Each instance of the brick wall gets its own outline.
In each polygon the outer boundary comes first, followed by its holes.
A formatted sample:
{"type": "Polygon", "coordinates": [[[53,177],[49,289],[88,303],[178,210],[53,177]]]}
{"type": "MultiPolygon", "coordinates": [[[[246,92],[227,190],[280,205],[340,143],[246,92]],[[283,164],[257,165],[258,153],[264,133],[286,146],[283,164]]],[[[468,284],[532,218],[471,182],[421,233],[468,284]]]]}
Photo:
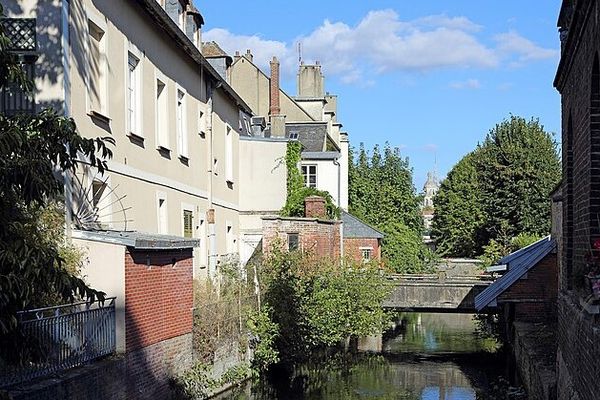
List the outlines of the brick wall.
{"type": "Polygon", "coordinates": [[[288,234],[298,234],[299,242],[299,250],[310,253],[318,257],[340,258],[340,221],[334,221],[303,218],[263,217],[263,252],[267,256],[277,244],[286,249],[288,248],[288,234]]]}
{"type": "Polygon", "coordinates": [[[556,318],[556,303],[558,288],[558,281],[557,258],[556,254],[549,254],[527,273],[526,278],[521,278],[516,282],[507,290],[498,297],[498,302],[507,301],[514,305],[514,317],[515,321],[531,322],[540,322],[551,321],[556,318]],[[512,301],[523,301],[520,303],[512,301]]]}
{"type": "Polygon", "coordinates": [[[362,262],[362,252],[361,247],[372,247],[372,259],[376,260],[380,260],[380,247],[379,240],[375,238],[344,238],[344,255],[358,262],[362,262]]]}
{"type": "Polygon", "coordinates": [[[128,352],[157,343],[164,340],[192,333],[192,310],[193,304],[192,273],[192,249],[184,250],[152,251],[128,250],[125,255],[125,271],[126,351],[128,352]]]}
{"type": "Polygon", "coordinates": [[[120,400],[128,399],[133,400],[168,399],[172,396],[169,379],[172,375],[180,373],[192,365],[191,345],[192,337],[190,333],[160,342],[115,358],[110,358],[58,373],[48,378],[25,384],[11,389],[8,394],[11,400],[53,400],[60,399],[79,400],[102,399],[120,400]]]}
{"type": "Polygon", "coordinates": [[[600,234],[600,185],[600,76],[596,60],[600,47],[599,5],[597,1],[587,0],[577,0],[575,13],[568,12],[573,2],[565,1],[562,15],[572,15],[574,21],[570,24],[564,21],[569,18],[562,17],[559,23],[563,31],[568,32],[567,40],[563,44],[563,51],[555,84],[561,94],[562,114],[563,203],[563,234],[560,289],[558,300],[558,346],[557,361],[558,383],[558,399],[597,399],[600,392],[600,369],[597,364],[600,357],[600,322],[597,315],[591,315],[580,306],[580,301],[586,297],[588,291],[583,284],[583,276],[585,272],[585,257],[590,248],[591,241],[600,234]]]}

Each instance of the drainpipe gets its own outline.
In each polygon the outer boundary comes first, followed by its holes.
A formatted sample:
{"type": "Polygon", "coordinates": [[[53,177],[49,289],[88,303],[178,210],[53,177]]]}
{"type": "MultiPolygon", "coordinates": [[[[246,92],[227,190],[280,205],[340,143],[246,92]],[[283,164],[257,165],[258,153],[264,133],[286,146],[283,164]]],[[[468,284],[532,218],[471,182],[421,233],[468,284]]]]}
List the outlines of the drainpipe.
{"type": "MultiPolygon", "coordinates": [[[[337,188],[337,204],[340,209],[341,209],[341,165],[339,161],[338,162],[339,158],[334,158],[333,163],[333,164],[337,166],[338,171],[337,188]]],[[[344,249],[343,226],[343,222],[342,222],[339,227],[340,233],[340,255],[341,259],[343,259],[344,253],[344,249]]]]}
{"type": "Polygon", "coordinates": [[[217,254],[216,245],[215,222],[215,211],[213,207],[213,177],[214,173],[213,169],[214,163],[213,116],[213,91],[222,85],[219,81],[215,87],[210,86],[208,89],[207,112],[206,128],[208,139],[208,172],[208,209],[207,213],[208,233],[208,258],[209,267],[208,274],[211,279],[216,277],[217,254]]]}

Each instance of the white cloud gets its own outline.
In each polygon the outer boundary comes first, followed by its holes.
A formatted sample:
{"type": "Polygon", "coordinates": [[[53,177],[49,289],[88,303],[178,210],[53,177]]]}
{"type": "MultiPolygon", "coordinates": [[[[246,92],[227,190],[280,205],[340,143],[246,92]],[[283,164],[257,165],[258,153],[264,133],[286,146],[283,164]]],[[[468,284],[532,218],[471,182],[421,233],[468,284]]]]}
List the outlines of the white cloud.
{"type": "Polygon", "coordinates": [[[529,61],[532,61],[555,58],[559,56],[559,51],[555,49],[550,49],[541,47],[514,31],[510,31],[508,32],[496,35],[494,38],[497,43],[497,49],[498,53],[513,60],[511,65],[516,66],[521,65],[529,61]]]}
{"type": "Polygon", "coordinates": [[[450,83],[448,87],[455,89],[478,89],[482,86],[481,85],[480,81],[476,79],[468,79],[464,81],[455,81],[450,83]]]}
{"type": "Polygon", "coordinates": [[[439,147],[437,144],[430,143],[423,146],[422,148],[425,152],[436,153],[439,147]]]}
{"type": "Polygon", "coordinates": [[[450,17],[446,15],[432,15],[404,22],[393,9],[369,11],[354,27],[345,23],[326,20],[309,34],[297,38],[290,43],[262,38],[258,35],[236,35],[224,29],[211,29],[204,34],[204,40],[215,40],[232,56],[236,50],[243,52],[251,48],[256,63],[268,72],[268,62],[274,54],[282,61],[282,74],[289,76],[295,74],[298,61],[297,43],[301,41],[303,57],[306,62],[321,61],[325,74],[337,76],[343,83],[367,86],[373,84],[374,75],[395,72],[424,72],[437,69],[456,68],[495,68],[505,63],[523,63],[552,57],[556,55],[556,50],[543,48],[513,31],[494,36],[495,47],[487,45],[479,37],[482,27],[465,17],[450,17]]]}

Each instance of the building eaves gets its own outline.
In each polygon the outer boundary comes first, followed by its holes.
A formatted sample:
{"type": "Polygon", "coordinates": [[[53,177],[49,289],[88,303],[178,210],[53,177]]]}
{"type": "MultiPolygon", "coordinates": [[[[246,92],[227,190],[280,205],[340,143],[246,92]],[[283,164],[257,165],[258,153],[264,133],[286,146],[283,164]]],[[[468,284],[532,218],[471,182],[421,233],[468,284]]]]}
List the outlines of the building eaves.
{"type": "Polygon", "coordinates": [[[153,234],[145,233],[134,231],[110,231],[112,230],[100,231],[73,230],[72,233],[72,238],[126,246],[138,250],[161,250],[188,249],[200,246],[200,240],[169,235],[153,234]]]}
{"type": "Polygon", "coordinates": [[[311,152],[303,151],[301,154],[301,159],[304,160],[332,160],[339,159],[341,155],[340,152],[333,151],[315,152],[311,152]]]}
{"type": "Polygon", "coordinates": [[[542,259],[556,249],[556,242],[548,236],[531,245],[519,250],[500,260],[498,264],[508,264],[508,271],[475,297],[475,307],[478,312],[487,306],[495,301],[502,293],[508,289],[531,269],[537,265],[542,259]]]}
{"type": "Polygon", "coordinates": [[[208,72],[213,80],[217,82],[223,90],[231,99],[235,101],[238,106],[248,113],[252,115],[252,110],[247,104],[239,95],[220,75],[184,33],[168,15],[159,3],[155,0],[136,0],[154,20],[160,28],[164,30],[180,47],[184,51],[198,64],[208,72]]]}
{"type": "Polygon", "coordinates": [[[343,223],[343,238],[371,238],[382,239],[384,238],[384,234],[359,219],[351,214],[347,212],[342,210],[341,215],[341,219],[343,223]]]}

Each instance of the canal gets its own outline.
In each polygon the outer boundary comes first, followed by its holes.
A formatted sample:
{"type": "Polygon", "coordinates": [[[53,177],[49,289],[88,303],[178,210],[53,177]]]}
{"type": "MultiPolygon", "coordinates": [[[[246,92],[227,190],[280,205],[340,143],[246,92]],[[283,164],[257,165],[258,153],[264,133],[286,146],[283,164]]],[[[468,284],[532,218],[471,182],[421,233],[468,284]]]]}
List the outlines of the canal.
{"type": "Polygon", "coordinates": [[[319,360],[296,367],[290,374],[272,374],[255,383],[246,385],[219,396],[219,400],[229,399],[240,400],[269,400],[310,399],[339,400],[366,399],[437,400],[526,399],[523,393],[509,387],[509,359],[499,344],[480,321],[475,321],[472,315],[460,314],[424,314],[411,313],[400,315],[396,328],[382,337],[364,338],[357,343],[356,351],[331,353],[319,360]],[[507,391],[512,392],[512,397],[507,397],[507,391]]]}

